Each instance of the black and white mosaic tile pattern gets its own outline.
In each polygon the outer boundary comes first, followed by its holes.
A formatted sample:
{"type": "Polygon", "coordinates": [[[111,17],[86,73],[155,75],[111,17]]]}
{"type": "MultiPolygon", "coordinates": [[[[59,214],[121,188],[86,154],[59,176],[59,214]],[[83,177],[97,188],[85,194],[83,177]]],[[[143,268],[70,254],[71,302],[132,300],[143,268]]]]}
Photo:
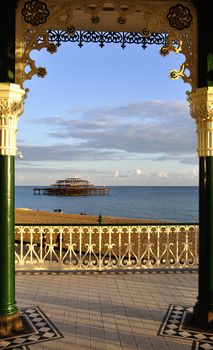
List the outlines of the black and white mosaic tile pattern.
{"type": "Polygon", "coordinates": [[[192,342],[192,350],[213,350],[213,332],[209,332],[207,331],[194,329],[186,324],[186,317],[193,311],[192,307],[187,307],[174,305],[170,305],[164,320],[159,330],[158,335],[172,337],[184,340],[188,340],[192,342]]]}
{"type": "Polygon", "coordinates": [[[8,337],[0,338],[0,349],[7,349],[26,350],[30,349],[28,345],[37,343],[44,342],[51,340],[62,338],[63,336],[52,323],[44,313],[38,306],[31,306],[33,307],[24,308],[20,309],[21,317],[27,321],[29,328],[27,332],[13,337],[8,337]]]}
{"type": "Polygon", "coordinates": [[[203,342],[193,342],[192,350],[213,350],[213,343],[203,342]]]}

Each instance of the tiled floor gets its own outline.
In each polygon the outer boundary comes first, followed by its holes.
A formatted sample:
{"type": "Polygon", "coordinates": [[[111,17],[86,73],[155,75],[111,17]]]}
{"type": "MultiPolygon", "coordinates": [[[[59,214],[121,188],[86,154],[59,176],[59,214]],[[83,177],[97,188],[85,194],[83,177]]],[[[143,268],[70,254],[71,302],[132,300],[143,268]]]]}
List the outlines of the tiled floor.
{"type": "Polygon", "coordinates": [[[197,294],[197,273],[105,273],[38,274],[16,274],[16,296],[18,307],[38,306],[43,311],[62,334],[63,338],[53,340],[41,343],[30,345],[30,349],[35,350],[47,349],[76,350],[128,350],[132,349],[151,350],[187,350],[192,349],[192,341],[158,334],[159,330],[170,304],[192,307],[195,303],[197,294]]]}

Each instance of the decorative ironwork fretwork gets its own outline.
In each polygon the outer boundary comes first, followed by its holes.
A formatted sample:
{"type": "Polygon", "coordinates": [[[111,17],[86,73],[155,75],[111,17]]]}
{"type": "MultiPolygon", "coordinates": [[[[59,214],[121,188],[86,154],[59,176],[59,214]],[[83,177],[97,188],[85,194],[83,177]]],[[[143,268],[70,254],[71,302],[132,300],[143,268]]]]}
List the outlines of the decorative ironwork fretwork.
{"type": "Polygon", "coordinates": [[[97,225],[73,226],[43,225],[24,225],[15,227],[15,236],[16,246],[15,257],[16,269],[25,270],[78,270],[97,270],[101,271],[108,270],[157,269],[167,269],[174,268],[178,269],[198,267],[198,232],[199,228],[196,224],[150,225],[135,225],[97,225]]]}
{"type": "Polygon", "coordinates": [[[153,44],[162,47],[161,54],[166,55],[171,52],[184,55],[185,59],[180,68],[171,71],[170,78],[175,79],[182,78],[184,82],[189,83],[194,91],[197,86],[197,57],[196,53],[197,43],[196,29],[197,25],[197,13],[193,2],[187,1],[176,2],[175,0],[165,1],[130,0],[113,0],[109,2],[105,0],[94,0],[93,2],[85,0],[20,0],[17,5],[16,24],[16,82],[23,87],[24,82],[36,75],[43,78],[45,71],[39,69],[29,53],[33,50],[40,50],[46,48],[48,52],[54,53],[63,42],[75,42],[81,47],[86,43],[96,43],[103,47],[108,43],[116,43],[124,48],[130,44],[137,44],[144,49],[153,44]]]}
{"type": "MultiPolygon", "coordinates": [[[[146,37],[139,33],[121,32],[105,32],[83,31],[75,32],[74,35],[71,35],[65,31],[61,30],[49,30],[49,43],[53,43],[58,47],[64,42],[78,42],[78,46],[81,47],[83,46],[83,43],[88,43],[90,42],[95,43],[99,43],[99,46],[102,47],[109,43],[120,43],[123,50],[127,44],[139,44],[144,49],[146,49],[148,45],[153,45],[153,44],[157,45],[166,46],[167,44],[167,39],[168,35],[166,34],[153,33],[146,37]]],[[[38,43],[43,43],[43,37],[38,37],[38,43]]]]}
{"type": "Polygon", "coordinates": [[[179,30],[182,30],[190,27],[190,24],[192,20],[192,16],[188,7],[185,7],[180,4],[173,6],[169,9],[169,13],[167,14],[167,18],[171,27],[173,27],[179,30]]]}
{"type": "Polygon", "coordinates": [[[34,26],[37,26],[46,22],[49,15],[49,11],[45,3],[37,0],[32,0],[34,1],[29,1],[25,3],[24,7],[22,10],[22,14],[26,23],[28,23],[34,26]]]}

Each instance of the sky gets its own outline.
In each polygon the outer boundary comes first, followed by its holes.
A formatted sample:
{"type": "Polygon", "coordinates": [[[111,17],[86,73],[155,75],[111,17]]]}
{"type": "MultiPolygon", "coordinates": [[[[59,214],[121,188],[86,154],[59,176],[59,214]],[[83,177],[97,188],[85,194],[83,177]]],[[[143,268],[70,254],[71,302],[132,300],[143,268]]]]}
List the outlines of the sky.
{"type": "Polygon", "coordinates": [[[196,151],[197,141],[195,122],[190,115],[186,92],[192,88],[181,80],[171,81],[169,77],[169,70],[178,68],[185,59],[184,55],[171,53],[166,57],[159,56],[160,47],[153,45],[144,50],[138,45],[130,45],[123,49],[117,44],[107,44],[101,49],[98,44],[87,43],[80,49],[76,43],[65,43],[59,47],[57,53],[51,54],[44,49],[32,52],[31,57],[35,59],[36,65],[46,67],[47,75],[43,78],[34,77],[30,80],[25,82],[24,87],[29,89],[24,106],[24,111],[18,121],[17,144],[18,150],[22,152],[24,159],[16,158],[16,185],[48,185],[66,177],[78,177],[89,180],[95,185],[116,186],[198,186],[198,159],[196,151]]]}

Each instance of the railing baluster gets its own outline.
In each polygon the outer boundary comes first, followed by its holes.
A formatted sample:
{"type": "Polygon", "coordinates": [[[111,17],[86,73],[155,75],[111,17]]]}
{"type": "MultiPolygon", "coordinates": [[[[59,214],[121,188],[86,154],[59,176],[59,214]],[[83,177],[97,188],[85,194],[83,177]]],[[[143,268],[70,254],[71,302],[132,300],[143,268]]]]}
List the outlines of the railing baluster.
{"type": "Polygon", "coordinates": [[[63,235],[64,229],[63,227],[59,227],[59,234],[58,232],[59,236],[59,259],[61,263],[63,260],[63,248],[62,250],[63,246],[63,235]]]}
{"type": "Polygon", "coordinates": [[[177,267],[179,267],[179,231],[177,227],[176,226],[176,231],[175,229],[176,235],[176,249],[175,264],[173,264],[177,267]]]}
{"type": "Polygon", "coordinates": [[[128,268],[132,267],[131,266],[131,248],[132,244],[131,237],[131,231],[129,226],[128,229],[128,268]]]}
{"type": "Polygon", "coordinates": [[[159,267],[160,265],[160,227],[156,227],[157,233],[157,240],[156,255],[156,259],[157,257],[156,262],[156,267],[159,267]]]}
{"type": "Polygon", "coordinates": [[[195,237],[194,252],[194,266],[197,266],[198,264],[198,233],[199,235],[198,230],[196,230],[195,237]]]}
{"type": "Polygon", "coordinates": [[[110,226],[109,233],[109,266],[112,267],[112,233],[111,228],[110,226]]]}
{"type": "Polygon", "coordinates": [[[98,256],[99,257],[98,260],[98,270],[101,271],[103,270],[102,265],[102,228],[103,227],[99,226],[98,231],[98,244],[99,242],[98,247],[99,247],[98,256]]]}
{"type": "Polygon", "coordinates": [[[33,232],[34,231],[30,230],[30,263],[34,262],[33,261],[33,232]]]}
{"type": "Polygon", "coordinates": [[[71,266],[72,262],[72,248],[71,248],[73,243],[72,238],[73,236],[72,235],[73,231],[70,227],[69,234],[69,263],[71,266]]]}
{"type": "Polygon", "coordinates": [[[188,265],[189,259],[189,241],[188,237],[189,239],[188,234],[188,228],[187,226],[186,233],[186,254],[185,265],[188,265]]]}
{"type": "Polygon", "coordinates": [[[167,227],[166,234],[166,245],[167,251],[166,256],[167,254],[166,261],[166,265],[168,268],[169,264],[169,254],[170,242],[169,237],[170,231],[170,227],[167,227]]]}
{"type": "Polygon", "coordinates": [[[91,267],[92,265],[92,231],[90,226],[89,231],[89,261],[88,266],[91,267]]]}
{"type": "Polygon", "coordinates": [[[39,252],[40,261],[42,264],[43,260],[43,250],[44,246],[43,231],[41,227],[40,229],[40,241],[39,245],[40,243],[39,252]]]}
{"type": "Polygon", "coordinates": [[[122,249],[121,251],[122,243],[122,238],[121,227],[119,227],[118,230],[118,263],[119,267],[122,267],[122,249]]]}
{"type": "Polygon", "coordinates": [[[141,233],[140,235],[141,231],[141,227],[136,227],[138,247],[137,254],[137,265],[135,265],[139,268],[141,268],[142,265],[141,264],[140,258],[141,254],[141,233]]]}
{"type": "Polygon", "coordinates": [[[150,234],[151,228],[148,228],[147,233],[147,239],[148,253],[148,262],[147,267],[151,266],[150,265],[150,234]]]}
{"type": "Polygon", "coordinates": [[[20,249],[21,247],[20,252],[20,260],[23,264],[24,263],[23,260],[24,253],[23,240],[23,229],[21,229],[20,231],[21,239],[20,249]]]}
{"type": "Polygon", "coordinates": [[[83,267],[82,254],[82,229],[80,226],[79,233],[79,267],[83,267]]]}
{"type": "Polygon", "coordinates": [[[50,262],[54,261],[52,259],[53,244],[52,233],[52,227],[50,230],[50,262]]]}

